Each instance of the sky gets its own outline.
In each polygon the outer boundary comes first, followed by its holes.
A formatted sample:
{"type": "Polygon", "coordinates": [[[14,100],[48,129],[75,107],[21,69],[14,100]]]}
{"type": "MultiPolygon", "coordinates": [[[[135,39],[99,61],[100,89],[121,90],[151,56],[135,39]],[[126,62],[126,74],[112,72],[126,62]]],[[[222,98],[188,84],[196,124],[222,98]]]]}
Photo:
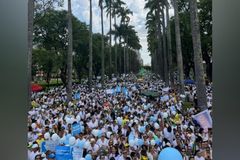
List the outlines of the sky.
{"type": "MultiPolygon", "coordinates": [[[[147,12],[148,11],[144,9],[145,1],[146,0],[121,0],[126,3],[127,7],[134,13],[130,17],[131,19],[129,24],[135,26],[135,29],[140,39],[140,44],[142,45],[142,49],[140,51],[141,57],[143,60],[144,65],[151,65],[151,57],[148,55],[150,54],[147,49],[147,30],[145,27],[145,20],[147,12]]],[[[89,9],[90,3],[89,5],[89,0],[72,0],[72,11],[73,15],[77,17],[80,21],[85,22],[87,23],[85,24],[89,24],[89,9]]],[[[101,33],[101,26],[100,9],[98,6],[98,0],[92,0],[93,23],[93,27],[92,28],[94,33],[101,33]]],[[[107,33],[109,30],[109,20],[105,15],[104,17],[104,33],[107,33]]],[[[64,0],[64,4],[63,9],[67,9],[67,0],[64,0]]],[[[170,10],[170,16],[174,15],[173,14],[173,10],[171,8],[170,10]]]]}

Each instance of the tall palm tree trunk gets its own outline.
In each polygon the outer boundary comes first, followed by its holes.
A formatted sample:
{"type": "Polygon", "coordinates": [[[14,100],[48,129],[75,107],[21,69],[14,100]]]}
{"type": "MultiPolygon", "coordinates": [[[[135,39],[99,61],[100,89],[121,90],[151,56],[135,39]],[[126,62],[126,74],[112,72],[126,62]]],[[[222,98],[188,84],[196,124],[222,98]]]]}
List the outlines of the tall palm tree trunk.
{"type": "Polygon", "coordinates": [[[126,74],[126,42],[124,45],[124,53],[123,58],[124,62],[123,66],[124,64],[124,74],[126,74]]]}
{"type": "Polygon", "coordinates": [[[72,17],[71,13],[72,15],[71,6],[71,0],[68,0],[68,47],[67,64],[67,89],[66,87],[67,95],[67,102],[71,101],[72,97],[72,54],[73,50],[72,43],[72,17]]]}
{"type": "Polygon", "coordinates": [[[156,15],[157,15],[157,32],[158,40],[157,38],[158,43],[157,48],[158,50],[157,55],[156,57],[158,61],[156,62],[157,64],[158,75],[159,73],[162,79],[164,77],[163,62],[162,41],[161,25],[160,16],[160,4],[158,4],[158,7],[156,15]]]}
{"type": "MultiPolygon", "coordinates": [[[[117,75],[118,70],[117,59],[117,38],[116,34],[114,38],[115,44],[115,72],[117,75]]],[[[114,23],[116,26],[116,15],[114,15],[114,23]]]]}
{"type": "Polygon", "coordinates": [[[128,59],[129,67],[129,73],[133,72],[132,71],[132,62],[131,64],[132,58],[132,52],[130,50],[128,54],[129,54],[129,61],[128,59]]]}
{"type": "Polygon", "coordinates": [[[101,45],[101,79],[103,85],[104,82],[104,71],[105,73],[104,68],[104,32],[103,17],[103,7],[102,2],[100,8],[101,6],[101,21],[102,33],[102,37],[101,42],[102,40],[101,45]]]}
{"type": "Polygon", "coordinates": [[[128,35],[127,38],[126,43],[127,41],[126,46],[126,73],[129,73],[129,55],[128,42],[128,35]]]}
{"type": "MultiPolygon", "coordinates": [[[[122,50],[120,50],[119,59],[119,72],[121,75],[122,71],[122,50]]],[[[121,37],[119,37],[119,48],[121,48],[121,37]]]]}
{"type": "Polygon", "coordinates": [[[179,18],[178,11],[178,7],[177,0],[173,0],[174,11],[175,19],[175,27],[176,43],[177,58],[178,72],[178,76],[179,80],[178,78],[180,85],[180,93],[183,94],[184,92],[184,81],[183,68],[182,51],[181,42],[180,31],[179,18]]]}
{"type": "Polygon", "coordinates": [[[167,60],[167,51],[166,46],[167,48],[166,43],[166,30],[165,19],[164,8],[163,6],[161,12],[162,10],[163,23],[162,21],[163,29],[163,55],[164,71],[164,80],[167,86],[169,85],[168,73],[168,69],[167,65],[168,67],[167,60]]]}
{"type": "Polygon", "coordinates": [[[169,15],[169,3],[166,7],[166,11],[167,27],[167,37],[168,53],[168,63],[169,77],[171,85],[173,85],[174,81],[173,73],[172,58],[172,51],[171,36],[171,29],[169,15]]]}
{"type": "Polygon", "coordinates": [[[190,0],[190,12],[191,20],[192,38],[193,42],[194,58],[195,71],[195,75],[197,90],[197,97],[198,107],[199,107],[203,110],[207,109],[206,89],[205,84],[204,77],[203,62],[202,64],[203,59],[202,59],[201,40],[200,35],[199,20],[197,12],[197,4],[196,0],[190,0]]]}
{"type": "Polygon", "coordinates": [[[89,89],[91,89],[92,83],[92,0],[90,0],[90,19],[89,34],[89,89]]]}
{"type": "Polygon", "coordinates": [[[112,33],[111,35],[112,29],[112,0],[110,0],[109,4],[110,2],[110,17],[109,15],[110,19],[110,44],[109,48],[110,46],[109,51],[109,74],[111,77],[112,71],[112,55],[111,51],[112,47],[111,49],[112,45],[112,33]]]}
{"type": "Polygon", "coordinates": [[[34,8],[34,0],[28,0],[28,104],[30,108],[31,106],[31,90],[32,74],[32,57],[33,41],[33,24],[34,8]]]}

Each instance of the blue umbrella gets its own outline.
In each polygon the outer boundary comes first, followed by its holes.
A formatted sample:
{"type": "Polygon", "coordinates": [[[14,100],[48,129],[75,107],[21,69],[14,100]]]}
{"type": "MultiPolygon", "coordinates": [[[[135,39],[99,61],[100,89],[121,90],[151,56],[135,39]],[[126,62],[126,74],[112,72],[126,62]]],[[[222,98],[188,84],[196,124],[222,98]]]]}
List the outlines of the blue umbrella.
{"type": "Polygon", "coordinates": [[[184,84],[195,84],[195,82],[194,81],[190,79],[186,79],[184,82],[184,84]]]}

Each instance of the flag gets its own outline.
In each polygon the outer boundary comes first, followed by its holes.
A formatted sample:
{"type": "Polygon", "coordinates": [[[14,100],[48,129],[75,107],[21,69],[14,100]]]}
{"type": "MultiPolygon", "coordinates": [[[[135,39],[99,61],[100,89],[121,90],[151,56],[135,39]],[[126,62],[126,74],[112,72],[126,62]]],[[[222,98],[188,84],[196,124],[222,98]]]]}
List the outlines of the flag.
{"type": "Polygon", "coordinates": [[[193,116],[192,118],[197,121],[200,126],[204,129],[212,128],[212,119],[210,114],[208,110],[204,110],[206,111],[203,111],[193,116]]]}
{"type": "Polygon", "coordinates": [[[80,93],[77,93],[74,95],[74,99],[79,100],[80,98],[80,93]]]}
{"type": "Polygon", "coordinates": [[[121,92],[121,87],[119,86],[116,87],[116,92],[119,93],[121,92]]]}
{"type": "Polygon", "coordinates": [[[128,97],[128,90],[125,86],[123,89],[123,92],[126,97],[127,95],[128,97]]]}

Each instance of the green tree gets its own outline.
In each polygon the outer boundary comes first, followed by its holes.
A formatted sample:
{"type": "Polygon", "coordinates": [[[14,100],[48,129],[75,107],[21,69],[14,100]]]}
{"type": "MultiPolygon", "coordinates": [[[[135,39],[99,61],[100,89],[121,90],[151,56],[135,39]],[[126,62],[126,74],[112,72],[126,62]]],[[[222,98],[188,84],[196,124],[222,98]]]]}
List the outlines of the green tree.
{"type": "Polygon", "coordinates": [[[52,51],[47,51],[46,49],[40,48],[38,49],[34,49],[33,52],[33,62],[36,62],[33,64],[39,66],[39,69],[44,72],[44,78],[48,85],[48,87],[51,79],[51,76],[55,66],[54,61],[55,63],[56,58],[56,54],[52,51]]]}
{"type": "MultiPolygon", "coordinates": [[[[68,27],[67,23],[68,25],[67,11],[62,11],[48,10],[44,15],[42,14],[36,14],[36,18],[34,22],[34,46],[37,48],[43,48],[48,51],[54,51],[56,55],[57,59],[56,61],[56,65],[60,71],[60,77],[65,87],[67,84],[67,63],[66,58],[67,60],[68,44],[68,33],[67,31],[68,27]]],[[[87,38],[88,40],[88,32],[86,24],[79,21],[76,17],[72,16],[73,30],[73,51],[77,53],[78,55],[79,51],[78,50],[86,52],[88,48],[88,42],[86,43],[87,38]]]]}

